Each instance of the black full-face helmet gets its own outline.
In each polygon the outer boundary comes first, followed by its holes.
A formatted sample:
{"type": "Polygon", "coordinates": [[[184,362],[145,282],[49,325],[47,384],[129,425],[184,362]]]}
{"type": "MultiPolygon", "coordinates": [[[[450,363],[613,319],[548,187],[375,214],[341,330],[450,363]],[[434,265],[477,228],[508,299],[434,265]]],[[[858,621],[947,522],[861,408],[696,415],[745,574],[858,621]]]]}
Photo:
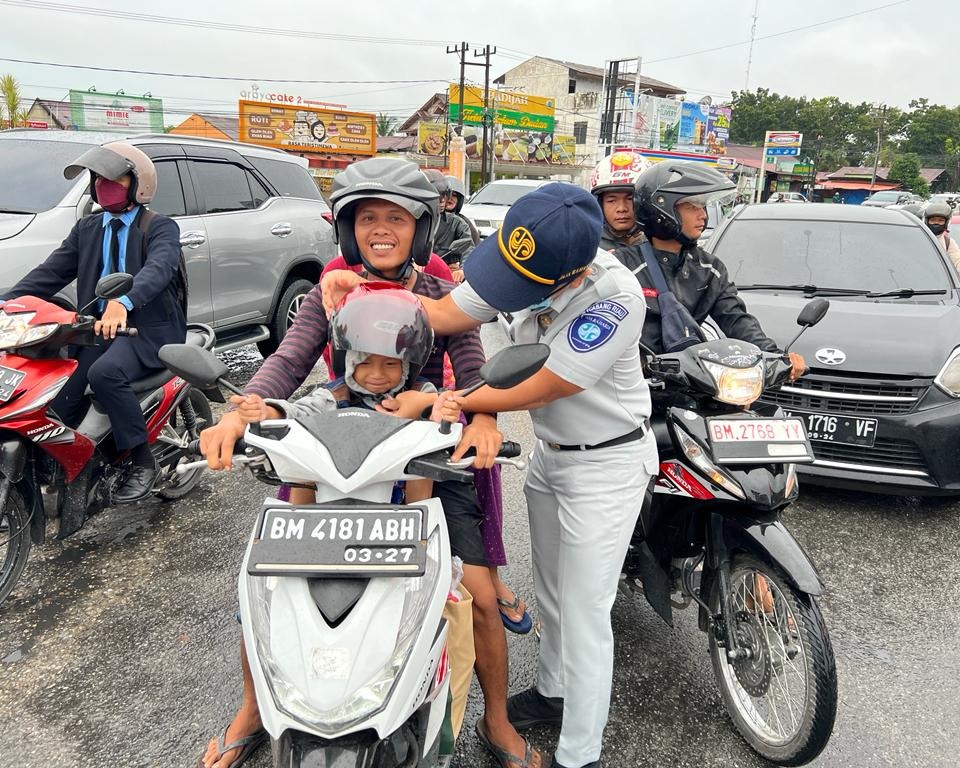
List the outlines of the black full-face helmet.
{"type": "Polygon", "coordinates": [[[384,275],[364,259],[355,239],[354,228],[354,217],[357,204],[366,199],[380,199],[396,204],[408,211],[417,220],[412,250],[399,272],[401,279],[407,277],[415,264],[425,266],[429,260],[439,219],[438,192],[414,163],[405,160],[388,158],[372,158],[351,165],[335,177],[330,198],[334,219],[334,236],[347,263],[352,266],[362,265],[373,275],[386,279],[384,275]]]}
{"type": "Polygon", "coordinates": [[[684,246],[695,246],[696,240],[683,235],[680,216],[676,209],[677,203],[684,202],[706,207],[709,203],[732,199],[736,192],[736,184],[714,169],[693,162],[675,161],[664,161],[657,164],[642,173],[636,181],[634,203],[637,219],[648,237],[678,241],[684,246]]]}

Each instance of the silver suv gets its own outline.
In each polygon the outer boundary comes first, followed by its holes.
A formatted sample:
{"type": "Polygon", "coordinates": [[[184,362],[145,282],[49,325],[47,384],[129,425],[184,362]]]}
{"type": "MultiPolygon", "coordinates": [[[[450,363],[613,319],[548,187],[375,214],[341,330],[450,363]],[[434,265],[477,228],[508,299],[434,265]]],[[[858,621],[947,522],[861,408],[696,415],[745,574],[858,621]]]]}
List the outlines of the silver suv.
{"type": "MultiPolygon", "coordinates": [[[[162,134],[125,137],[154,159],[158,174],[158,191],[149,208],[178,221],[189,278],[189,321],[209,323],[216,329],[219,350],[256,342],[264,356],[275,350],[307,292],[316,284],[323,266],[337,254],[331,227],[324,215],[330,213],[306,168],[305,159],[276,150],[240,143],[162,134]]],[[[8,289],[59,246],[77,220],[93,211],[86,174],[72,181],[64,180],[62,169],[89,147],[124,137],[116,134],[21,129],[0,131],[0,286],[0,291],[8,289]]],[[[66,305],[76,298],[70,287],[61,298],[66,305]]]]}

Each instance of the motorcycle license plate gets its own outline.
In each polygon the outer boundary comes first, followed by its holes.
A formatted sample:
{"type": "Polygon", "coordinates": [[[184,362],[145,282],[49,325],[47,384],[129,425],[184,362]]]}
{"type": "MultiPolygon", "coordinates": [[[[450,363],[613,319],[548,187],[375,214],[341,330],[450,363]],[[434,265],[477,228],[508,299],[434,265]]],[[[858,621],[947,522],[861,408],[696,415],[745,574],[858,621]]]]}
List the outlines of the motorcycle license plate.
{"type": "Polygon", "coordinates": [[[810,439],[814,441],[868,447],[873,447],[876,439],[878,420],[873,418],[864,418],[834,414],[825,414],[809,412],[785,412],[785,416],[803,419],[810,439]]]}
{"type": "Polygon", "coordinates": [[[6,402],[11,398],[15,391],[26,375],[25,371],[20,371],[2,366],[0,366],[0,402],[6,402]]]}
{"type": "Polygon", "coordinates": [[[787,462],[807,463],[813,461],[813,454],[801,418],[712,418],[707,420],[707,430],[714,457],[720,464],[733,464],[787,462]]]}
{"type": "Polygon", "coordinates": [[[425,567],[426,545],[424,538],[425,508],[417,506],[373,505],[359,508],[313,505],[292,507],[266,505],[260,513],[247,571],[253,575],[319,576],[365,578],[380,576],[422,576],[425,567]]]}

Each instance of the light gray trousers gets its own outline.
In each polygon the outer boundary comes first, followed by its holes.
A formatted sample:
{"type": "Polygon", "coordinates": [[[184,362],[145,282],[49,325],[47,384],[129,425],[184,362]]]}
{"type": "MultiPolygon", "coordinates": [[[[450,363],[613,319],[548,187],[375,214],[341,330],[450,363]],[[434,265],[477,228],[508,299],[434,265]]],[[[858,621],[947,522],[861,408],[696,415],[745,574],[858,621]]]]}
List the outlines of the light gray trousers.
{"type": "Polygon", "coordinates": [[[525,488],[529,517],[534,579],[541,626],[537,687],[544,696],[564,698],[563,722],[555,759],[562,765],[576,768],[599,759],[610,705],[614,650],[610,614],[617,592],[621,569],[648,483],[657,466],[655,442],[651,433],[644,440],[591,451],[556,451],[538,442],[529,468],[525,488]]]}

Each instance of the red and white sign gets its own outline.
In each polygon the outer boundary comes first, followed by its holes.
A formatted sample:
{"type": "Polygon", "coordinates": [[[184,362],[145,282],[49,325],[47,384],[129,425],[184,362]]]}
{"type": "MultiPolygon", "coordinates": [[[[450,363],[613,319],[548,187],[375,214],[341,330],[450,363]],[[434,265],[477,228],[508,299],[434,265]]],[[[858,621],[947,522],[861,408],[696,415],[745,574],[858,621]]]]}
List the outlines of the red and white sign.
{"type": "Polygon", "coordinates": [[[49,123],[42,121],[34,121],[26,121],[26,127],[36,129],[49,129],[49,123]]]}

